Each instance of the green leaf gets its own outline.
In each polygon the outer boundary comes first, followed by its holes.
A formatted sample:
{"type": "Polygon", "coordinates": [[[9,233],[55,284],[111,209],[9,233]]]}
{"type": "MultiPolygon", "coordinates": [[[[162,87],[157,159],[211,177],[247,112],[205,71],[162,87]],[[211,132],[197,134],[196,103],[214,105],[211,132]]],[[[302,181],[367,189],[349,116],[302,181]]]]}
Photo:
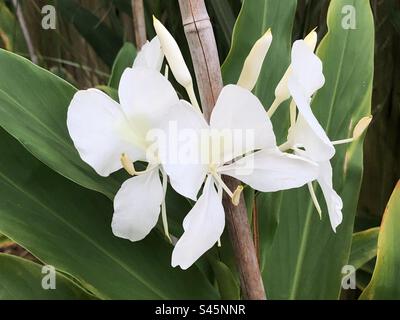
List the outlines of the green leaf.
{"type": "Polygon", "coordinates": [[[79,3],[74,0],[57,0],[57,9],[63,18],[74,25],[77,30],[93,48],[98,55],[108,66],[112,66],[119,49],[122,45],[122,36],[114,32],[103,22],[99,18],[83,7],[79,3]]]}
{"type": "Polygon", "coordinates": [[[112,98],[114,101],[119,102],[118,90],[112,87],[104,85],[97,85],[96,88],[102,91],[112,98]]]}
{"type": "Polygon", "coordinates": [[[377,228],[372,228],[367,230],[355,233],[353,235],[349,260],[348,264],[354,266],[356,270],[360,268],[365,264],[376,256],[377,250],[377,243],[379,231],[379,227],[375,227],[377,228]]]}
{"type": "Polygon", "coordinates": [[[376,265],[372,277],[371,281],[361,295],[360,299],[383,299],[390,300],[400,299],[400,289],[399,285],[400,281],[400,254],[398,249],[400,244],[400,180],[397,184],[387,205],[383,218],[378,239],[378,248],[376,265]]]}
{"type": "Polygon", "coordinates": [[[49,274],[48,272],[42,273],[42,266],[36,263],[10,255],[0,254],[0,300],[85,300],[93,298],[80,288],[69,279],[60,273],[56,273],[55,284],[55,289],[44,289],[42,286],[43,277],[49,274]]]}
{"type": "Polygon", "coordinates": [[[218,25],[221,29],[224,40],[229,47],[231,41],[232,33],[233,28],[235,23],[235,17],[233,13],[232,9],[228,1],[229,0],[219,0],[217,1],[209,1],[209,4],[212,8],[215,14],[216,18],[218,22],[217,27],[218,25]]]}
{"type": "Polygon", "coordinates": [[[284,73],[289,63],[289,57],[291,42],[291,35],[297,0],[284,0],[280,1],[270,0],[244,0],[242,7],[234,28],[232,44],[229,54],[222,67],[224,83],[229,84],[236,83],[240,75],[245,60],[255,42],[270,28],[273,35],[273,42],[264,62],[262,70],[254,92],[260,99],[263,103],[264,107],[268,107],[272,102],[274,97],[274,89],[277,84],[284,73]]]}
{"type": "Polygon", "coordinates": [[[34,65],[29,61],[19,56],[0,49],[0,65],[2,71],[0,75],[0,125],[23,144],[30,152],[54,170],[68,178],[85,187],[102,193],[112,198],[122,182],[114,176],[109,178],[103,178],[97,175],[94,170],[81,160],[69,136],[66,122],[68,105],[77,90],[68,83],[47,71],[34,65]]]}
{"type": "Polygon", "coordinates": [[[119,52],[113,65],[111,76],[109,80],[108,86],[118,90],[119,83],[123,72],[126,68],[131,67],[136,56],[136,49],[134,45],[130,43],[125,43],[119,52]]]}
{"type": "Polygon", "coordinates": [[[21,147],[18,143],[1,129],[0,134],[0,148],[2,152],[2,160],[0,164],[0,193],[4,201],[0,201],[0,232],[21,245],[46,264],[52,265],[59,270],[71,275],[84,285],[99,298],[110,299],[212,299],[218,297],[217,292],[195,266],[186,271],[171,267],[170,263],[172,248],[156,230],[142,241],[134,243],[114,236],[111,230],[112,204],[108,199],[99,194],[80,187],[50,170],[21,147]]]}
{"type": "MultiPolygon", "coordinates": [[[[362,138],[349,145],[336,146],[337,152],[331,163],[333,167],[333,184],[335,189],[342,198],[344,204],[343,211],[343,221],[335,234],[331,228],[324,199],[319,188],[317,188],[317,195],[323,211],[321,222],[306,187],[270,195],[269,200],[271,210],[277,210],[278,224],[272,246],[262,253],[262,269],[265,286],[270,298],[313,299],[338,299],[341,286],[341,268],[348,263],[355,215],[362,174],[362,138]]],[[[374,35],[374,25],[369,1],[337,0],[331,1],[328,14],[328,33],[322,41],[317,53],[323,62],[326,83],[313,100],[313,109],[316,116],[326,131],[331,140],[343,139],[351,135],[352,130],[359,119],[370,113],[373,73],[374,35]],[[344,29],[342,25],[342,8],[346,5],[351,5],[355,8],[357,29],[344,29]]],[[[268,237],[268,229],[260,227],[261,238],[268,237]]]]}
{"type": "Polygon", "coordinates": [[[214,259],[211,261],[211,265],[216,278],[221,296],[221,299],[226,300],[240,300],[240,288],[238,283],[234,275],[230,269],[222,262],[218,260],[214,259]]]}

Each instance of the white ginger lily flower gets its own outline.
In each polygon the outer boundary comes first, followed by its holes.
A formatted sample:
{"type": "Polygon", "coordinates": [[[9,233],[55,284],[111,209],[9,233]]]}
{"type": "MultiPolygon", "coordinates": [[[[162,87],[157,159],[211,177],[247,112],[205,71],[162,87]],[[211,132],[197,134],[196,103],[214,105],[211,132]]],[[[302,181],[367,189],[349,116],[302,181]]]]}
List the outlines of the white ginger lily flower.
{"type": "Polygon", "coordinates": [[[179,102],[178,96],[169,81],[159,73],[163,56],[157,37],[150,42],[143,46],[136,59],[133,68],[127,68],[122,75],[118,91],[120,105],[98,89],[93,89],[78,91],[71,102],[68,111],[67,124],[70,135],[82,159],[87,163],[101,176],[107,176],[123,167],[134,176],[123,183],[114,200],[114,213],[112,223],[112,230],[116,236],[134,241],[142,240],[156,224],[162,207],[164,227],[168,236],[165,213],[166,174],[163,174],[163,185],[160,180],[159,170],[163,171],[159,161],[156,157],[148,159],[146,152],[152,142],[148,141],[147,135],[150,130],[157,128],[160,122],[168,113],[169,107],[179,102]],[[137,172],[132,163],[139,160],[149,162],[147,169],[141,172],[137,172]]]}
{"type": "MultiPolygon", "coordinates": [[[[289,130],[288,141],[279,147],[282,151],[293,149],[296,154],[315,162],[319,167],[317,180],[322,190],[327,206],[332,229],[336,232],[336,228],[341,223],[343,218],[342,213],[343,204],[340,197],[333,188],[332,177],[332,167],[329,160],[334,156],[335,152],[334,144],[350,142],[359,137],[360,133],[368,126],[369,122],[360,122],[360,126],[356,126],[353,138],[335,142],[330,141],[325,132],[312,112],[310,104],[312,95],[323,86],[325,79],[322,72],[322,63],[318,57],[313,53],[316,42],[316,35],[313,31],[305,40],[298,40],[293,44],[292,53],[292,62],[286,79],[284,78],[277,87],[277,97],[287,97],[287,94],[282,94],[286,89],[293,100],[291,106],[291,127],[289,130]],[[299,113],[296,121],[296,111],[292,109],[297,107],[299,113]]],[[[313,202],[321,217],[321,209],[318,203],[312,184],[308,183],[309,188],[313,202]]]]}
{"type": "Polygon", "coordinates": [[[221,92],[211,116],[210,125],[189,103],[183,101],[172,108],[169,114],[169,123],[165,125],[166,139],[160,143],[159,155],[164,168],[168,175],[172,186],[178,193],[195,200],[204,180],[206,180],[202,194],[183,222],[184,234],[177,242],[172,255],[172,266],[179,266],[183,269],[190,267],[197,259],[217,242],[224,230],[225,218],[221,201],[222,189],[232,198],[233,203],[237,203],[242,186],[232,193],[220,177],[226,175],[237,178],[259,191],[270,192],[299,187],[316,178],[318,167],[312,162],[297,156],[281,152],[277,147],[272,125],[261,103],[251,92],[236,85],[226,85],[221,92]],[[252,143],[243,143],[243,136],[249,132],[251,133],[252,143]],[[185,136],[173,137],[173,129],[185,136]],[[248,154],[239,159],[244,154],[248,154]]]}

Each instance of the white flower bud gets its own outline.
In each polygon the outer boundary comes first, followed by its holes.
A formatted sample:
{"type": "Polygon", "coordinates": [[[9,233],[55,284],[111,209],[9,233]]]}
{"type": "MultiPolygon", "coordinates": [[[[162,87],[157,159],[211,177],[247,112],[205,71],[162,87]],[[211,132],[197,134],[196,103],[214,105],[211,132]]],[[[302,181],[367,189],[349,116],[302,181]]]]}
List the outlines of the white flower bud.
{"type": "Polygon", "coordinates": [[[317,37],[316,28],[314,28],[304,39],[305,42],[308,47],[314,52],[316,47],[317,41],[317,37]]]}
{"type": "Polygon", "coordinates": [[[183,57],[178,45],[173,37],[165,27],[158,19],[153,16],[153,24],[156,32],[161,44],[161,47],[164,53],[169,65],[172,72],[175,78],[179,84],[186,88],[192,86],[192,79],[189,71],[183,57]]]}
{"type": "Polygon", "coordinates": [[[251,91],[255,86],[262,68],[264,60],[269,49],[272,41],[272,34],[269,28],[262,37],[256,41],[245,61],[237,84],[242,87],[251,91]]]}

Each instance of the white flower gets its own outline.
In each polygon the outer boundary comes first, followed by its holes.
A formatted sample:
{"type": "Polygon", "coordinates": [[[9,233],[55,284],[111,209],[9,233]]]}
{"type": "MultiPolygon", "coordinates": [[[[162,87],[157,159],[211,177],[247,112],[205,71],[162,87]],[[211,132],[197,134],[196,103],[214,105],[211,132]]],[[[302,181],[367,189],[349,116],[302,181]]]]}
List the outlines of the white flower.
{"type": "Polygon", "coordinates": [[[283,153],[278,149],[270,120],[260,102],[251,92],[236,85],[227,85],[221,92],[213,111],[208,125],[202,115],[195,111],[185,100],[173,107],[169,113],[169,123],[164,125],[169,136],[171,124],[180,132],[189,133],[182,139],[172,139],[168,136],[164,142],[160,142],[160,159],[174,189],[182,195],[195,200],[204,180],[206,181],[202,194],[193,208],[188,214],[183,224],[185,232],[174,248],[172,259],[172,266],[180,265],[182,269],[188,268],[205,252],[217,242],[224,229],[224,212],[221,202],[222,189],[236,202],[241,188],[233,192],[223,182],[221,176],[228,175],[237,178],[259,191],[269,192],[299,187],[317,178],[317,166],[312,162],[297,156],[283,153]],[[182,154],[183,149],[186,161],[171,161],[171,154],[182,154]],[[250,144],[243,140],[243,135],[250,132],[253,139],[250,144]]]}
{"type": "MultiPolygon", "coordinates": [[[[327,206],[332,229],[336,232],[336,228],[342,221],[342,210],[343,204],[340,197],[333,188],[332,179],[332,168],[330,161],[332,154],[321,141],[317,135],[315,130],[312,130],[300,113],[294,126],[289,131],[288,139],[290,147],[298,155],[311,160],[318,164],[318,176],[316,180],[319,184],[323,193],[327,206]],[[303,150],[299,148],[305,148],[303,150]]],[[[319,213],[321,214],[319,205],[313,193],[312,187],[310,184],[310,190],[312,193],[313,200],[319,213]]]]}
{"type": "Polygon", "coordinates": [[[114,200],[114,212],[112,224],[113,231],[116,236],[136,241],[145,237],[156,224],[160,213],[160,205],[165,206],[164,198],[165,194],[166,179],[163,187],[159,175],[160,163],[156,158],[148,159],[146,155],[148,149],[152,142],[147,140],[147,135],[150,130],[157,128],[160,122],[168,113],[170,107],[180,101],[174,89],[167,79],[159,73],[161,52],[156,38],[146,44],[138,55],[133,68],[127,68],[122,75],[118,91],[120,105],[102,92],[95,89],[83,90],[76,93],[70,104],[68,111],[67,124],[70,135],[82,159],[87,163],[101,176],[107,176],[123,167],[129,172],[136,175],[126,181],[118,192],[114,200]],[[135,172],[132,162],[139,160],[149,162],[147,170],[143,172],[135,172]]]}
{"type": "Polygon", "coordinates": [[[272,42],[273,37],[270,29],[269,28],[262,37],[256,41],[245,61],[237,84],[242,87],[251,91],[252,91],[255,86],[262,68],[264,60],[267,54],[272,42]]]}

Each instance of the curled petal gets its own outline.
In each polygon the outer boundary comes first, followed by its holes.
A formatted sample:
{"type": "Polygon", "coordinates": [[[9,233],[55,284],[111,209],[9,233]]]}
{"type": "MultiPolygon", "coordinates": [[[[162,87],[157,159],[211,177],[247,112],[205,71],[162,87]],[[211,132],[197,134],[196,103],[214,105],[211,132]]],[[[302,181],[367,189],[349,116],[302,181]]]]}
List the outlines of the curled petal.
{"type": "Polygon", "coordinates": [[[322,63],[320,59],[315,55],[311,49],[304,40],[297,40],[293,44],[291,56],[291,67],[292,71],[290,79],[295,78],[297,82],[301,85],[303,92],[304,96],[310,97],[319,89],[324,85],[325,79],[322,70],[322,63]]]}
{"type": "Polygon", "coordinates": [[[305,113],[307,118],[304,117],[303,114],[299,114],[298,118],[294,126],[289,130],[288,141],[295,146],[301,146],[305,148],[308,157],[314,161],[325,161],[330,159],[334,156],[335,152],[334,146],[327,136],[325,132],[311,112],[311,109],[305,113]]]}
{"type": "Polygon", "coordinates": [[[112,229],[115,236],[133,241],[138,241],[147,236],[157,223],[160,212],[160,206],[164,198],[164,194],[158,171],[155,169],[145,174],[133,177],[124,182],[115,197],[114,202],[114,213],[112,221],[112,229]]]}
{"type": "Polygon", "coordinates": [[[207,180],[202,194],[199,198],[195,205],[186,217],[183,224],[185,232],[176,244],[172,254],[172,267],[179,266],[183,269],[188,269],[195,261],[215,244],[221,236],[225,225],[225,218],[224,211],[221,200],[216,192],[211,176],[207,180]]]}
{"type": "Polygon", "coordinates": [[[337,226],[341,224],[343,217],[342,213],[343,203],[340,197],[333,188],[332,181],[332,167],[329,161],[319,163],[320,169],[319,168],[320,174],[319,172],[318,182],[321,188],[327,205],[331,226],[335,233],[337,226]]]}

